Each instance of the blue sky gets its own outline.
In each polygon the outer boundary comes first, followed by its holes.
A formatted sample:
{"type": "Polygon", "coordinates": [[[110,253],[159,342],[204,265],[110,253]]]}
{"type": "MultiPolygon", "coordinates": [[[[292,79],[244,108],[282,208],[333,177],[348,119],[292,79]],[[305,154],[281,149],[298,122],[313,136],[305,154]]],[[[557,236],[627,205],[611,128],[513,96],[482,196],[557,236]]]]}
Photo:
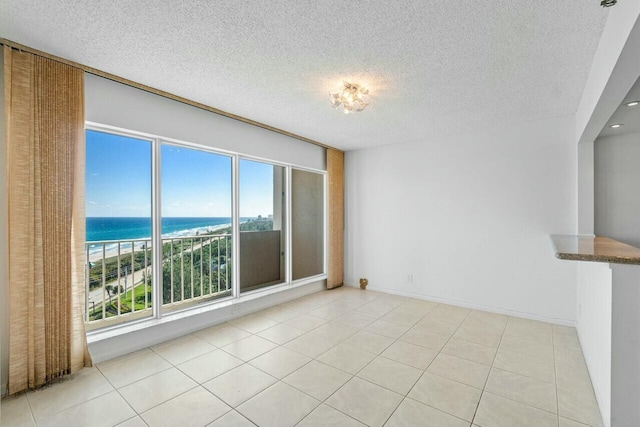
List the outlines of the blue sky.
{"type": "MultiPolygon", "coordinates": [[[[93,131],[86,131],[86,216],[91,217],[149,217],[151,212],[151,143],[148,141],[93,131]]],[[[162,213],[164,217],[231,217],[231,157],[170,145],[163,145],[161,149],[162,213]]],[[[266,216],[273,213],[273,166],[256,162],[240,160],[240,217],[266,216]]]]}

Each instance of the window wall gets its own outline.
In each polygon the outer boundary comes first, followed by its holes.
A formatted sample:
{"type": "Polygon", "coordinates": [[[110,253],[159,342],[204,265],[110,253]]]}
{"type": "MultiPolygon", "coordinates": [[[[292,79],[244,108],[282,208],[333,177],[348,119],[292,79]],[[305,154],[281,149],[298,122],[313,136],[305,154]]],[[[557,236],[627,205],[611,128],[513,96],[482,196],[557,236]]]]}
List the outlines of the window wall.
{"type": "Polygon", "coordinates": [[[170,313],[220,301],[324,279],[325,275],[325,173],[174,140],[91,124],[87,132],[87,321],[90,329],[151,317],[158,318],[170,313]]]}

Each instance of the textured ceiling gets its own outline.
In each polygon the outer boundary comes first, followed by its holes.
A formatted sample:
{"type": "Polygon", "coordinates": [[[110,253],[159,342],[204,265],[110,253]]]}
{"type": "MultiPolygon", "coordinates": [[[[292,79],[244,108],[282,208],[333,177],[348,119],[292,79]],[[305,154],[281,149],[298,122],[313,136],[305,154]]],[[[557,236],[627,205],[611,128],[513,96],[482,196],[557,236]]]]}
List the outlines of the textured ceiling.
{"type": "Polygon", "coordinates": [[[631,107],[626,106],[627,103],[635,101],[640,101],[640,78],[639,78],[626,96],[621,104],[614,113],[601,132],[599,137],[604,137],[608,136],[621,135],[633,133],[640,133],[640,105],[638,105],[631,107]],[[622,124],[623,126],[619,128],[609,128],[613,124],[622,124]]]}
{"type": "Polygon", "coordinates": [[[0,0],[0,36],[29,46],[346,150],[407,141],[424,140],[483,127],[575,113],[607,14],[598,1],[552,0],[381,1],[301,0],[282,1],[186,0],[180,1],[0,0]],[[346,116],[330,107],[328,92],[338,90],[343,79],[369,85],[372,103],[363,113],[346,116]]]}

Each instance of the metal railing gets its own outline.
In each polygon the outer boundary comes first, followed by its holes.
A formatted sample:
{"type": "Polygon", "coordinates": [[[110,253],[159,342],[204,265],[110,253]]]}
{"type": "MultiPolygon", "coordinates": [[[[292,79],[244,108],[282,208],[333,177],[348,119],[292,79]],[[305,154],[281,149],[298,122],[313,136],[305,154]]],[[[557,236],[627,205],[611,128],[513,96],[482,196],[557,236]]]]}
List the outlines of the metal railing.
{"type": "MultiPolygon", "coordinates": [[[[85,276],[86,300],[85,320],[91,329],[151,315],[153,303],[152,299],[153,291],[152,274],[153,260],[151,239],[133,239],[131,240],[111,240],[87,242],[85,246],[86,261],[85,276]]],[[[231,292],[231,234],[216,234],[178,237],[167,237],[162,239],[162,268],[160,282],[163,308],[168,310],[220,296],[231,292]]]]}

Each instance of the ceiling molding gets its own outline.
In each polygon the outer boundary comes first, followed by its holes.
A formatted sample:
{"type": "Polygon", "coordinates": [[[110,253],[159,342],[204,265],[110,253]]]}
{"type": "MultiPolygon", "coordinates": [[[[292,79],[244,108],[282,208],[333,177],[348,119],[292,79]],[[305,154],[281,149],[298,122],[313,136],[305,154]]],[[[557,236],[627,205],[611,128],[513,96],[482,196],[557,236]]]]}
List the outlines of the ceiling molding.
{"type": "Polygon", "coordinates": [[[343,152],[344,151],[322,143],[278,128],[218,109],[177,95],[154,88],[125,78],[57,56],[20,44],[4,38],[0,38],[0,45],[4,45],[15,49],[33,54],[81,69],[85,72],[142,90],[216,114],[258,127],[327,149],[343,152]]]}

